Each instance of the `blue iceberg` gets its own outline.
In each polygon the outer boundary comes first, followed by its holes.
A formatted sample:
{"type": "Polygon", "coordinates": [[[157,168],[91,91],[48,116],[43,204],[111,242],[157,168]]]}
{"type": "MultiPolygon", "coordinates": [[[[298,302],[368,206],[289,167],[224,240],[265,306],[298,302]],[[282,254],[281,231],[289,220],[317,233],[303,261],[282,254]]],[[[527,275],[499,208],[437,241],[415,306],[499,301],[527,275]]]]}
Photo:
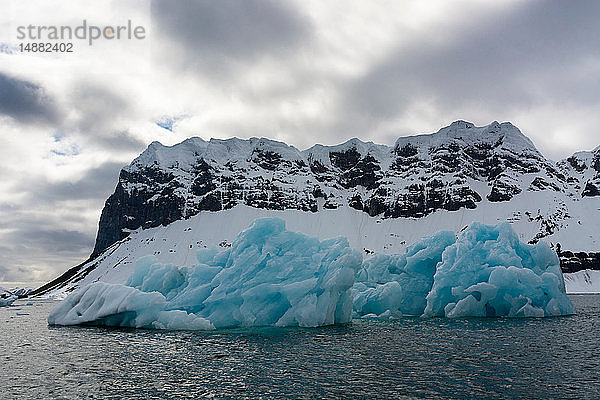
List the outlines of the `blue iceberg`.
{"type": "Polygon", "coordinates": [[[71,294],[54,308],[47,319],[50,324],[65,325],[86,324],[171,329],[208,329],[243,326],[299,326],[310,327],[350,322],[352,313],[352,298],[350,289],[354,283],[354,276],[362,264],[361,255],[350,248],[345,238],[336,238],[323,241],[286,230],[284,221],[277,218],[255,220],[247,230],[240,233],[229,249],[223,251],[205,250],[198,253],[199,264],[191,267],[180,267],[158,263],[154,257],[145,257],[137,261],[136,269],[125,285],[94,283],[71,294]]]}
{"type": "Polygon", "coordinates": [[[356,276],[356,282],[352,289],[354,304],[354,312],[359,315],[373,315],[390,314],[398,316],[407,315],[421,315],[426,305],[426,296],[432,286],[436,267],[442,259],[442,254],[445,249],[456,241],[455,233],[448,231],[441,231],[408,247],[405,254],[399,255],[395,254],[389,255],[377,254],[364,262],[362,267],[356,276]]]}
{"type": "Polygon", "coordinates": [[[439,232],[409,247],[404,255],[377,255],[366,261],[357,275],[357,281],[352,290],[355,316],[387,318],[395,316],[410,315],[457,317],[542,317],[574,314],[575,310],[565,291],[564,282],[557,255],[547,244],[542,242],[532,245],[521,243],[508,222],[490,226],[474,222],[456,238],[452,232],[439,232]]]}
{"type": "Polygon", "coordinates": [[[422,239],[408,248],[402,256],[377,254],[363,263],[360,253],[351,249],[345,237],[321,241],[298,233],[287,231],[283,219],[256,219],[248,229],[240,233],[229,249],[221,251],[214,249],[198,251],[198,264],[190,267],[161,264],[152,256],[141,258],[125,285],[99,282],[91,284],[71,294],[54,308],[47,319],[50,324],[63,325],[83,324],[168,329],[209,329],[245,326],[296,326],[311,327],[350,322],[352,316],[386,318],[406,315],[456,317],[539,317],[574,314],[574,308],[567,296],[557,254],[545,243],[530,245],[521,243],[508,222],[492,226],[473,223],[456,237],[453,232],[443,231],[422,239]]]}
{"type": "Polygon", "coordinates": [[[460,234],[456,242],[444,250],[441,263],[437,266],[432,287],[426,298],[427,304],[423,312],[424,316],[464,317],[468,316],[487,317],[503,316],[514,317],[542,317],[574,314],[575,310],[565,291],[564,281],[557,255],[546,243],[541,242],[531,245],[520,242],[517,235],[507,222],[494,226],[472,223],[465,231],[460,234]]]}
{"type": "Polygon", "coordinates": [[[6,297],[0,297],[0,307],[6,307],[11,305],[17,298],[16,296],[8,296],[6,297]]]}

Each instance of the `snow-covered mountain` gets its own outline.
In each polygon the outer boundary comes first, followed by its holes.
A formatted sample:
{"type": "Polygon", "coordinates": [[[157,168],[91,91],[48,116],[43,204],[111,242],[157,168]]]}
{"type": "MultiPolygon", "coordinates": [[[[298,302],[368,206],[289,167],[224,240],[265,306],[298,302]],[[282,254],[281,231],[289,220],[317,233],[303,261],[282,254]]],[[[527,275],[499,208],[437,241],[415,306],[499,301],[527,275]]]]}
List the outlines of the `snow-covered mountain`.
{"type": "Polygon", "coordinates": [[[128,275],[136,257],[154,253],[161,261],[185,265],[195,262],[195,249],[212,245],[225,246],[256,217],[276,215],[288,220],[288,228],[323,238],[342,235],[366,255],[372,252],[399,252],[422,236],[444,229],[459,231],[474,219],[488,224],[509,220],[523,241],[534,243],[543,238],[560,251],[562,269],[569,272],[600,266],[600,253],[595,253],[600,239],[600,147],[591,152],[580,152],[557,163],[547,160],[513,124],[494,122],[481,128],[464,121],[457,121],[433,134],[400,137],[392,147],[354,139],[337,146],[316,145],[303,151],[283,143],[261,138],[224,140],[192,138],[169,148],[155,141],[137,158],[121,171],[115,191],[107,200],[101,216],[96,244],[91,258],[44,287],[37,293],[60,293],[85,283],[97,280],[120,282],[128,275]]]}

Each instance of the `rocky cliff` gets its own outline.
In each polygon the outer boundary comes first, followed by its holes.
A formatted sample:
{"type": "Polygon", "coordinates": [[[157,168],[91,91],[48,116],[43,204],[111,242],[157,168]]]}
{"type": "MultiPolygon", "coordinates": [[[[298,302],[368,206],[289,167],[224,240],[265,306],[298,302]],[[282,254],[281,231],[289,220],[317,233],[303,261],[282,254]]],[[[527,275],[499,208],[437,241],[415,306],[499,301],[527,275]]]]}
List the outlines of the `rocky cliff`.
{"type": "MultiPolygon", "coordinates": [[[[242,204],[252,207],[275,210],[296,209],[313,213],[323,209],[334,209],[345,205],[374,216],[389,218],[420,218],[439,210],[475,209],[484,198],[500,207],[522,191],[552,191],[571,198],[600,196],[600,151],[578,153],[556,164],[544,158],[529,139],[511,124],[494,122],[487,126],[479,127],[465,121],[458,121],[433,134],[398,138],[394,146],[377,145],[354,139],[337,146],[317,145],[302,151],[280,142],[255,138],[244,140],[234,138],[225,140],[192,138],[169,148],[155,142],[128,166],[121,171],[115,191],[108,199],[102,212],[93,256],[127,236],[131,230],[160,226],[207,211],[221,211],[242,204]]],[[[557,221],[546,218],[543,229],[530,239],[535,242],[553,232],[557,221]]],[[[565,203],[564,207],[562,218],[570,214],[565,203]]]]}

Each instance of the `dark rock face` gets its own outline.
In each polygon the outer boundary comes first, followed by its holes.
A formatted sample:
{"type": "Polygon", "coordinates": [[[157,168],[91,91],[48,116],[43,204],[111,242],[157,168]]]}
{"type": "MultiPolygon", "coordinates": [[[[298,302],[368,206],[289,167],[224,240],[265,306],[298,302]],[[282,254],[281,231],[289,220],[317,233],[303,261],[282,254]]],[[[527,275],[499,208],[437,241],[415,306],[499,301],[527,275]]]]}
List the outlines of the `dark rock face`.
{"type": "MultiPolygon", "coordinates": [[[[106,201],[101,217],[93,257],[115,242],[128,236],[131,230],[154,227],[193,216],[203,211],[227,210],[239,205],[275,210],[295,209],[310,212],[347,206],[381,218],[420,218],[439,210],[475,209],[484,198],[490,202],[507,202],[527,188],[525,181],[532,182],[527,190],[560,190],[581,183],[581,178],[574,178],[576,183],[569,183],[566,177],[600,165],[589,165],[578,159],[569,160],[558,170],[538,152],[530,141],[513,126],[507,123],[478,127],[463,121],[458,121],[434,134],[400,138],[393,147],[372,144],[353,139],[341,145],[328,147],[318,145],[304,151],[266,139],[236,139],[204,141],[194,137],[170,148],[155,142],[130,165],[122,169],[115,191],[106,201]],[[535,173],[535,178],[523,178],[535,173]]],[[[585,196],[594,194],[599,186],[582,189],[585,196]]]]}
{"type": "Polygon", "coordinates": [[[114,193],[107,199],[100,218],[98,235],[92,256],[97,254],[115,242],[128,236],[128,230],[134,230],[138,228],[149,228],[168,224],[182,218],[184,205],[182,199],[173,194],[180,185],[173,176],[154,167],[149,167],[133,174],[125,169],[120,172],[119,181],[114,193]],[[148,191],[129,185],[133,183],[143,183],[144,187],[162,187],[158,193],[148,191]]]}
{"type": "Polygon", "coordinates": [[[492,202],[498,202],[509,201],[513,197],[521,192],[521,190],[517,183],[513,183],[510,178],[501,174],[498,178],[494,180],[491,192],[487,195],[487,199],[492,202]]]}
{"type": "Polygon", "coordinates": [[[557,255],[559,256],[560,264],[562,271],[566,273],[571,273],[586,269],[593,270],[600,270],[600,252],[574,252],[561,250],[560,245],[557,245],[557,255]]]}
{"type": "Polygon", "coordinates": [[[566,175],[568,176],[567,181],[582,197],[595,197],[600,196],[600,146],[591,152],[579,152],[568,158],[557,163],[558,168],[566,175]]]}
{"type": "Polygon", "coordinates": [[[594,182],[588,181],[582,193],[582,197],[591,197],[600,196],[600,190],[598,185],[594,182]]]}
{"type": "Polygon", "coordinates": [[[555,184],[551,182],[548,182],[541,177],[536,177],[532,182],[528,190],[532,191],[551,190],[556,191],[560,191],[560,188],[555,184]]]}

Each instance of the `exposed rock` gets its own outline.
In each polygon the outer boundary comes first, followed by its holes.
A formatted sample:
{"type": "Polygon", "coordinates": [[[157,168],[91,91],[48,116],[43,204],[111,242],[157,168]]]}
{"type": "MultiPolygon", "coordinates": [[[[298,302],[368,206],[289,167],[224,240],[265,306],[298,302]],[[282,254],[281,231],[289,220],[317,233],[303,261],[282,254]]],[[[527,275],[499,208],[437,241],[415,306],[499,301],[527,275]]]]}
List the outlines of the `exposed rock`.
{"type": "MultiPolygon", "coordinates": [[[[257,208],[277,210],[294,209],[309,212],[348,206],[374,216],[386,218],[421,218],[439,210],[454,211],[477,208],[484,195],[491,202],[506,202],[517,196],[528,186],[523,182],[531,182],[528,191],[554,190],[571,191],[579,196],[597,196],[599,187],[594,180],[600,169],[599,153],[576,155],[555,165],[542,156],[528,138],[510,123],[494,123],[480,128],[464,121],[457,121],[433,134],[399,138],[393,147],[367,143],[354,139],[337,146],[316,145],[304,152],[280,142],[254,138],[248,140],[234,139],[205,141],[199,138],[192,138],[168,148],[155,141],[135,160],[121,171],[115,191],[106,201],[101,217],[93,257],[137,228],[155,227],[193,216],[201,212],[226,210],[242,204],[257,208]],[[593,171],[595,176],[588,176],[588,171],[593,171]]],[[[547,229],[541,226],[540,235],[544,235],[547,229]]]]}

